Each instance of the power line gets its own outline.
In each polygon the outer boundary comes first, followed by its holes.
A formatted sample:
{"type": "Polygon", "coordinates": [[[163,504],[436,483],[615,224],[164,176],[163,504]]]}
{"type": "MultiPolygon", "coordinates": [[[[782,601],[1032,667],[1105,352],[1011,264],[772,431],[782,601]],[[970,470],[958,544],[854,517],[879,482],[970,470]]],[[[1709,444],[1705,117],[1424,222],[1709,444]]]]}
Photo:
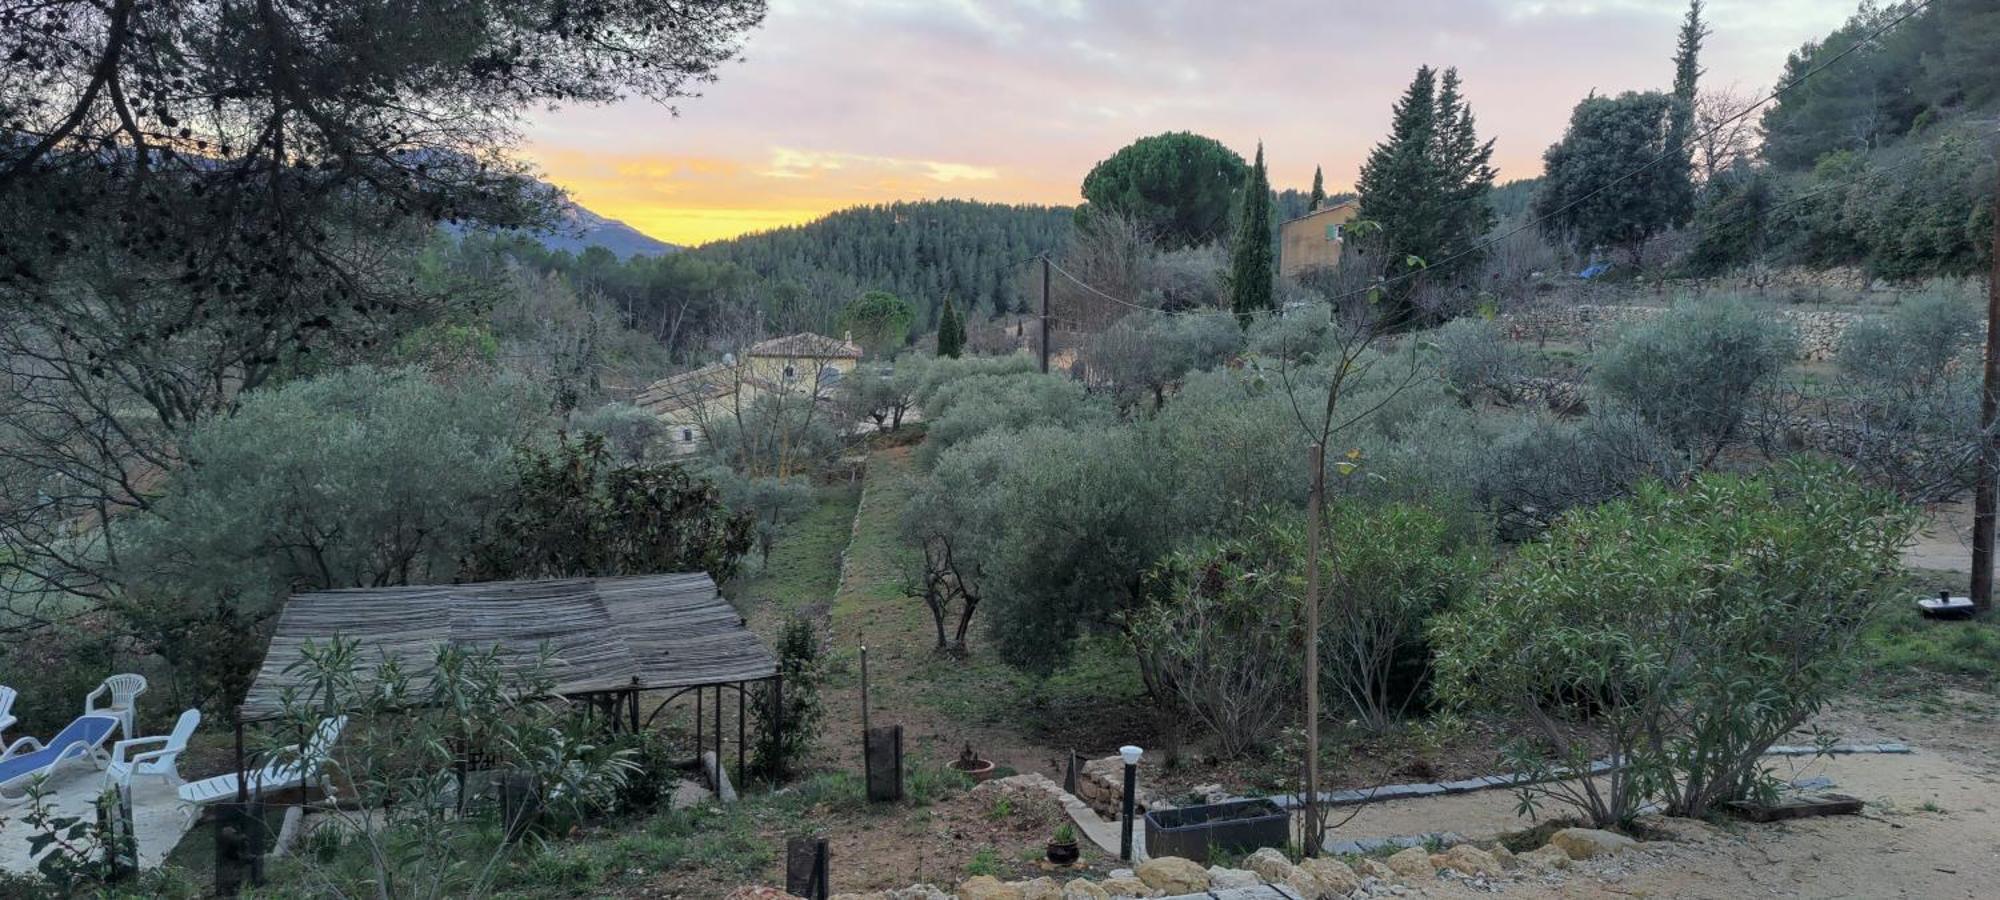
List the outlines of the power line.
{"type": "MultiPolygon", "coordinates": [[[[1549,213],[1532,218],[1516,227],[1433,264],[1383,280],[1368,287],[1330,297],[1329,303],[1365,294],[1445,267],[1459,260],[1490,249],[1506,239],[1543,223],[1581,204],[1675,156],[1680,148],[1670,148],[1659,156],[1549,213]]],[[[1698,138],[1707,138],[1751,114],[1812,77],[1849,56],[1930,6],[1934,0],[1922,0],[1901,15],[1879,27],[1833,57],[1805,72],[1758,101],[1699,134],[1698,138]]]]}
{"type": "MultiPolygon", "coordinates": [[[[1576,207],[1676,156],[1680,148],[1670,148],[1644,164],[1547,213],[1533,217],[1510,229],[1433,264],[1382,280],[1369,286],[1328,297],[1330,303],[1358,296],[1442,269],[1458,261],[1490,249],[1511,238],[1576,207]]],[[[1928,8],[1935,0],[1921,0],[1899,16],[1885,23],[1829,59],[1804,72],[1757,101],[1696,135],[1696,139],[1707,138],[1745,118],[1881,37],[1889,31],[1928,8]]],[[[1057,272],[1076,285],[1106,300],[1134,309],[1169,315],[1177,313],[1119,298],[1083,281],[1051,260],[1044,253],[1042,257],[1057,272]]],[[[1770,209],[1782,209],[1842,187],[1859,183],[1860,177],[1843,184],[1827,186],[1806,194],[1791,197],[1770,209]]],[[[1864,173],[1864,177],[1895,171],[1928,158],[1933,150],[1887,168],[1864,173]]]]}

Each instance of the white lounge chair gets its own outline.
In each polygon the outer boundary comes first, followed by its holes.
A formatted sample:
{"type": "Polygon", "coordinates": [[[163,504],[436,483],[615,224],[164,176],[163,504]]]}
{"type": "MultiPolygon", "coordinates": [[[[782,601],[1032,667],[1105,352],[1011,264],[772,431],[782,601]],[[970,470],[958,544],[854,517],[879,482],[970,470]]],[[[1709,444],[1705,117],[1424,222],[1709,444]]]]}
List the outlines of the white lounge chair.
{"type": "MultiPolygon", "coordinates": [[[[294,759],[274,761],[245,774],[249,796],[301,787],[319,774],[329,756],[331,748],[347,721],[345,715],[321,720],[306,744],[298,748],[294,759]]],[[[233,772],[181,785],[178,791],[185,815],[192,820],[200,807],[236,799],[239,791],[239,774],[233,772]]]]}
{"type": "Polygon", "coordinates": [[[197,709],[188,709],[181,714],[172,732],[165,736],[121,740],[113,746],[110,761],[107,766],[107,776],[113,782],[130,787],[134,776],[160,776],[178,780],[177,757],[186,747],[202,716],[197,709]],[[134,751],[147,747],[157,748],[135,753],[134,751]]]}
{"type": "Polygon", "coordinates": [[[4,738],[5,731],[19,720],[11,713],[11,708],[17,698],[17,692],[10,687],[0,685],[0,738],[4,738]]]}
{"type": "Polygon", "coordinates": [[[148,688],[147,680],[139,674],[126,673],[113,675],[106,679],[86,697],[84,714],[108,714],[117,717],[121,724],[123,738],[129,739],[135,736],[134,724],[136,705],[136,697],[148,688]],[[108,695],[110,702],[100,707],[97,700],[108,695]]]}
{"type": "Polygon", "coordinates": [[[103,743],[121,723],[115,716],[103,714],[87,714],[73,721],[46,744],[33,737],[22,737],[0,752],[0,806],[18,804],[27,798],[26,788],[35,778],[51,776],[65,763],[79,759],[100,767],[104,758],[103,743]]]}

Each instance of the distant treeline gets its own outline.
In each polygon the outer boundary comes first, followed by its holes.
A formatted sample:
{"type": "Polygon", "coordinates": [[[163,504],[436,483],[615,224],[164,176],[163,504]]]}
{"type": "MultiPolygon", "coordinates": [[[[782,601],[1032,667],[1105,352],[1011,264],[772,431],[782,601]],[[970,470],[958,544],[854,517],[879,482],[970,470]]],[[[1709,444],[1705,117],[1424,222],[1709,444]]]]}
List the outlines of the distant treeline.
{"type": "Polygon", "coordinates": [[[1986,268],[1991,247],[1996,101],[2000,101],[2000,6],[1989,0],[1936,0],[1911,15],[1917,4],[1866,5],[1839,29],[1791,54],[1778,83],[1792,84],[1762,116],[1761,165],[1741,164],[1713,178],[1695,223],[1698,240],[1685,262],[1693,272],[1716,272],[1758,261],[1818,266],[1857,265],[1878,276],[1894,278],[1974,274],[1986,268]],[[1907,15],[1878,39],[1866,38],[1907,15]]]}

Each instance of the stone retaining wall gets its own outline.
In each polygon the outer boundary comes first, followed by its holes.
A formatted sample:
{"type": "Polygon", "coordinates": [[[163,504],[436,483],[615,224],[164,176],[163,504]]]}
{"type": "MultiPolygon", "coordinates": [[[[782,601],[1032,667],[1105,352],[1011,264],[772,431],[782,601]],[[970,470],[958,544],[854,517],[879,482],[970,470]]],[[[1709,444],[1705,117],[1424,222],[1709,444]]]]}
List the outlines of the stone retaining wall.
{"type": "MultiPolygon", "coordinates": [[[[1503,314],[1496,319],[1506,337],[1518,341],[1558,340],[1596,343],[1609,339],[1625,326],[1652,320],[1666,311],[1668,307],[1579,304],[1503,314]]],[[[1839,310],[1787,309],[1776,313],[1791,326],[1799,338],[1799,358],[1807,360],[1826,360],[1834,355],[1847,328],[1863,315],[1839,310]]]]}

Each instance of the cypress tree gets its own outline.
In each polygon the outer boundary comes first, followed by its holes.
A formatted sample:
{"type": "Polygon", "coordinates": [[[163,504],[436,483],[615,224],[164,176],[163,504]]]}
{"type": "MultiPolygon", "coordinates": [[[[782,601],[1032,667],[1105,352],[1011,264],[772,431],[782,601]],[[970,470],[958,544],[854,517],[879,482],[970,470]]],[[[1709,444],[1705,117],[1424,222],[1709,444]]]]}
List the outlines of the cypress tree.
{"type": "Polygon", "coordinates": [[[1671,211],[1671,224],[1678,227],[1692,220],[1696,197],[1693,182],[1693,139],[1696,127],[1696,109],[1698,81],[1702,73],[1698,58],[1703,42],[1710,32],[1702,18],[1705,0],[1691,0],[1678,38],[1673,89],[1674,107],[1671,114],[1669,138],[1674,156],[1671,161],[1673,177],[1671,211]]]}
{"type": "Polygon", "coordinates": [[[1323,179],[1323,173],[1320,167],[1316,166],[1307,209],[1308,212],[1316,211],[1324,205],[1326,198],[1323,179]]]}
{"type": "Polygon", "coordinates": [[[1254,312],[1273,308],[1273,245],[1270,220],[1272,205],[1271,194],[1261,141],[1243,192],[1241,213],[1234,238],[1230,282],[1233,310],[1246,328],[1254,312]]]}
{"type": "Polygon", "coordinates": [[[946,297],[940,316],[937,346],[937,354],[941,357],[958,358],[962,353],[965,341],[965,326],[951,299],[946,297]]]}

